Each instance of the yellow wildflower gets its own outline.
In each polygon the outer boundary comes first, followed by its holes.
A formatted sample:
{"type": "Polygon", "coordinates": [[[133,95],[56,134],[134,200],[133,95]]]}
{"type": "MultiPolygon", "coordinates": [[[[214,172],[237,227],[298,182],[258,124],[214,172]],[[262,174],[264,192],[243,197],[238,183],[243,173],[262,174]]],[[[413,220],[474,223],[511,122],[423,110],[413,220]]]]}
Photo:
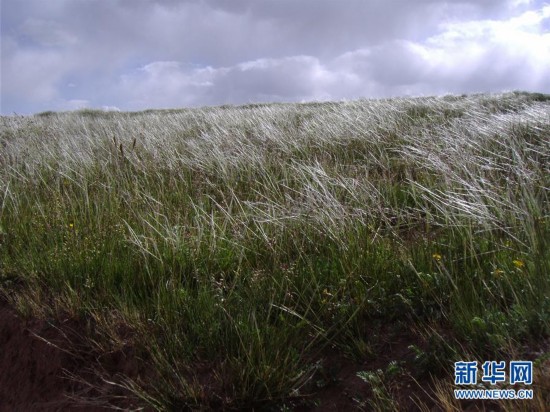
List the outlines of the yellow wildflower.
{"type": "Polygon", "coordinates": [[[525,263],[523,261],[519,260],[515,259],[517,260],[513,260],[513,262],[512,262],[516,268],[520,269],[524,267],[525,265],[525,263]]]}
{"type": "Polygon", "coordinates": [[[441,261],[442,257],[440,254],[436,253],[435,252],[432,256],[434,260],[435,259],[437,261],[441,261]]]}
{"type": "Polygon", "coordinates": [[[69,228],[71,228],[71,230],[74,226],[74,224],[73,223],[69,223],[69,228]]]}
{"type": "Polygon", "coordinates": [[[495,269],[492,273],[495,277],[499,277],[504,274],[504,271],[500,269],[496,268],[498,269],[495,269]]]}

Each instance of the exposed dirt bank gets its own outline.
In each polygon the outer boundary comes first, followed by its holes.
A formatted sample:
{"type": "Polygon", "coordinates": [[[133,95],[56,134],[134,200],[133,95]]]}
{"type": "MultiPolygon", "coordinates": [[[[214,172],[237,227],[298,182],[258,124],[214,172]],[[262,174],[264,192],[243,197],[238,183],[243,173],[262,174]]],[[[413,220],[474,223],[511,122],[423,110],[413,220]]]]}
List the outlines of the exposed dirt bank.
{"type": "Polygon", "coordinates": [[[92,368],[101,368],[106,377],[115,377],[119,372],[134,377],[140,373],[136,360],[129,353],[117,352],[102,357],[99,363],[98,357],[85,343],[79,332],[82,328],[78,321],[68,320],[61,324],[55,324],[42,320],[24,320],[4,301],[0,299],[0,411],[57,411],[61,410],[96,411],[104,411],[113,407],[131,409],[137,405],[136,399],[123,389],[107,383],[91,372],[92,368]]]}

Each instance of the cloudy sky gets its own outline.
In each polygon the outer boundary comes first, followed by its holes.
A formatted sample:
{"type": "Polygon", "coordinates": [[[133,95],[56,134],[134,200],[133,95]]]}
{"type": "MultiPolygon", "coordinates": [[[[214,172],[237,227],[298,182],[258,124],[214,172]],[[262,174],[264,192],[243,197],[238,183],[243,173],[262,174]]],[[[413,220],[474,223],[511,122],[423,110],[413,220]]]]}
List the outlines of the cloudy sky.
{"type": "Polygon", "coordinates": [[[550,3],[536,0],[145,0],[1,0],[1,114],[25,114],[48,110],[71,110],[85,107],[126,110],[282,101],[334,100],[393,96],[524,90],[550,93],[550,3]]]}

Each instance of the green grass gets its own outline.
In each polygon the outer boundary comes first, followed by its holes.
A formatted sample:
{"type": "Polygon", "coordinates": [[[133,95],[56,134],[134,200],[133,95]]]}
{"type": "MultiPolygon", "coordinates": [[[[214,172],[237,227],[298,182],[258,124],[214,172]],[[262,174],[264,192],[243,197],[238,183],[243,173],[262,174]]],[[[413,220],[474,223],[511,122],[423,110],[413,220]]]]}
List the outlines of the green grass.
{"type": "Polygon", "coordinates": [[[449,377],[454,360],[467,357],[509,359],[515,347],[537,347],[550,333],[550,143],[550,103],[547,95],[514,92],[506,94],[306,104],[269,105],[123,113],[86,110],[70,113],[46,113],[25,117],[1,117],[0,132],[0,290],[34,316],[52,316],[64,312],[95,321],[106,351],[119,339],[114,323],[122,322],[133,331],[134,341],[156,376],[145,382],[122,381],[154,409],[165,410],[192,407],[269,407],[313,394],[328,350],[357,363],[359,376],[372,388],[373,398],[364,404],[376,409],[395,404],[387,374],[364,371],[361,366],[385,353],[385,335],[378,333],[382,325],[424,332],[410,333],[425,343],[424,347],[410,346],[416,360],[409,375],[449,377]],[[207,365],[214,390],[201,386],[204,370],[196,365],[207,365]]]}

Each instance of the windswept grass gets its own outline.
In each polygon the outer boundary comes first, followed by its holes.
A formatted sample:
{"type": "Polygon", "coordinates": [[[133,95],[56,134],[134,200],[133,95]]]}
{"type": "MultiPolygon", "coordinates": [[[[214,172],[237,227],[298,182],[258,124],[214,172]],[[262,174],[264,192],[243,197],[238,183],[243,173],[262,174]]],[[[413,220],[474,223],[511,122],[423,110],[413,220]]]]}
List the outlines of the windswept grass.
{"type": "MultiPolygon", "coordinates": [[[[116,327],[122,323],[133,330],[133,344],[141,350],[156,378],[145,381],[121,380],[151,406],[160,410],[190,407],[234,408],[274,405],[306,397],[323,389],[319,376],[327,376],[326,351],[366,366],[386,351],[387,338],[405,334],[412,337],[409,351],[414,359],[408,370],[389,365],[393,376],[451,378],[453,361],[469,358],[483,360],[527,355],[520,348],[538,348],[550,336],[550,100],[547,95],[519,93],[331,103],[268,105],[127,113],[91,111],[0,118],[0,288],[22,311],[47,317],[64,312],[93,320],[104,339],[96,343],[106,349],[125,344],[116,327]]],[[[399,405],[383,372],[360,372],[359,376],[372,391],[372,400],[356,405],[373,409],[399,405]]],[[[438,385],[431,393],[440,406],[448,402],[438,385]]],[[[550,401],[548,390],[540,389],[538,402],[550,401]]]]}

